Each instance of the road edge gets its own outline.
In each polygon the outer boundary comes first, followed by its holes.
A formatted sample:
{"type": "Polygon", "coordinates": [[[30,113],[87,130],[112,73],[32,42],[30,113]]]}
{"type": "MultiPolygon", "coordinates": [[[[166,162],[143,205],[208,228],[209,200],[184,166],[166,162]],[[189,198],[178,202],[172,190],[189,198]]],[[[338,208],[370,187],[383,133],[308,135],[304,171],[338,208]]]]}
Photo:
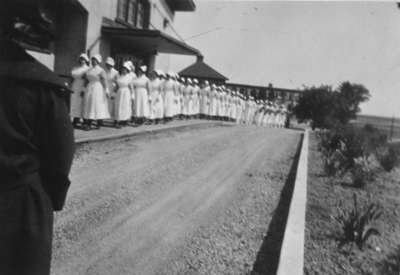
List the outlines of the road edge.
{"type": "Polygon", "coordinates": [[[75,145],[79,145],[91,143],[101,142],[110,140],[127,138],[137,136],[141,136],[151,134],[155,134],[160,133],[166,131],[185,130],[189,129],[200,128],[198,129],[204,128],[220,126],[233,126],[230,124],[222,121],[220,122],[196,123],[185,125],[176,125],[168,127],[165,127],[157,129],[143,129],[143,131],[127,133],[115,134],[104,136],[85,138],[80,138],[75,140],[75,145]]]}
{"type": "Polygon", "coordinates": [[[297,169],[295,183],[291,201],[283,240],[281,250],[277,271],[276,275],[299,275],[303,274],[304,260],[304,240],[305,220],[307,197],[307,180],[308,172],[309,130],[305,130],[297,169]]]}

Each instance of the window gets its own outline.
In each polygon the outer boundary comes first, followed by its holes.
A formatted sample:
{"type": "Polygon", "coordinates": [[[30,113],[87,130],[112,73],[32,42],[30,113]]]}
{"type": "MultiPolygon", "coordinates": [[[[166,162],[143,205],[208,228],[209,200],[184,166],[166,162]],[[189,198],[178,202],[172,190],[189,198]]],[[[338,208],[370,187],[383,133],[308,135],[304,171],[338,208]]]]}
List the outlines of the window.
{"type": "Polygon", "coordinates": [[[149,3],[145,0],[119,0],[118,5],[117,16],[118,20],[128,24],[133,27],[140,28],[147,28],[147,24],[149,15],[149,3]]]}
{"type": "Polygon", "coordinates": [[[129,5],[127,18],[127,22],[132,25],[136,25],[136,7],[137,5],[136,0],[132,1],[129,1],[129,5]]]}
{"type": "Polygon", "coordinates": [[[138,2],[138,7],[137,11],[138,9],[137,18],[137,27],[139,28],[143,28],[144,26],[144,19],[145,15],[144,6],[142,2],[138,2]]]}
{"type": "Polygon", "coordinates": [[[117,15],[118,19],[123,20],[127,19],[126,18],[126,12],[128,9],[128,0],[119,0],[118,2],[118,6],[117,15]]]}

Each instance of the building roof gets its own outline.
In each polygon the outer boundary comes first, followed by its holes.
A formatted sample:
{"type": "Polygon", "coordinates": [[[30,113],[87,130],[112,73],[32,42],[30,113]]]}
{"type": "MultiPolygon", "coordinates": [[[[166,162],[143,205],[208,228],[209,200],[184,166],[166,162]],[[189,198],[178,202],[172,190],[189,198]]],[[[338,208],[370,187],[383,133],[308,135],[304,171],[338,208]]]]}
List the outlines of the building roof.
{"type": "Polygon", "coordinates": [[[224,81],[228,80],[228,78],[218,72],[210,66],[203,61],[200,57],[199,60],[193,64],[179,72],[179,75],[186,77],[200,78],[205,79],[210,79],[224,81]]]}
{"type": "Polygon", "coordinates": [[[196,7],[196,6],[193,0],[167,0],[168,5],[174,10],[177,11],[183,11],[187,12],[188,11],[190,12],[195,11],[196,7]]]}
{"type": "Polygon", "coordinates": [[[198,56],[201,55],[200,51],[190,46],[184,42],[178,40],[158,30],[141,29],[131,28],[125,26],[107,18],[103,18],[102,30],[102,34],[119,45],[123,45],[133,50],[151,52],[156,52],[186,55],[194,55],[198,56]]]}

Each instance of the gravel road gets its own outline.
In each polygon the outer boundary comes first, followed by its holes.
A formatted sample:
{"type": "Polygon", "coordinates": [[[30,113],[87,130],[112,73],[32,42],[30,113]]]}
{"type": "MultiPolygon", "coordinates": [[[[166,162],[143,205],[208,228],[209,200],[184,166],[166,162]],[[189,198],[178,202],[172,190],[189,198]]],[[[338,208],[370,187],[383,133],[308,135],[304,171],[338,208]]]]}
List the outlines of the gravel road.
{"type": "Polygon", "coordinates": [[[55,217],[52,274],[241,274],[250,273],[267,230],[293,159],[300,137],[300,132],[282,129],[271,129],[246,126],[224,126],[187,131],[173,131],[146,136],[86,145],[78,150],[72,171],[72,184],[65,209],[55,217]]]}

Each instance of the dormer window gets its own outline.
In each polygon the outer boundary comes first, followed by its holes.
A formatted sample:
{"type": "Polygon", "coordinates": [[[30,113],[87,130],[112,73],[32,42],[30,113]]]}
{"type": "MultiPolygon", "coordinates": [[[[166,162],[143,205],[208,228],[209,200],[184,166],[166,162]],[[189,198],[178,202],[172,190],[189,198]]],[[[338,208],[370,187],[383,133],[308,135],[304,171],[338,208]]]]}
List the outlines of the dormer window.
{"type": "Polygon", "coordinates": [[[149,21],[149,10],[150,10],[148,1],[144,0],[118,0],[118,4],[117,17],[118,21],[127,24],[132,27],[143,29],[148,27],[149,21]]]}

